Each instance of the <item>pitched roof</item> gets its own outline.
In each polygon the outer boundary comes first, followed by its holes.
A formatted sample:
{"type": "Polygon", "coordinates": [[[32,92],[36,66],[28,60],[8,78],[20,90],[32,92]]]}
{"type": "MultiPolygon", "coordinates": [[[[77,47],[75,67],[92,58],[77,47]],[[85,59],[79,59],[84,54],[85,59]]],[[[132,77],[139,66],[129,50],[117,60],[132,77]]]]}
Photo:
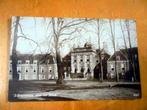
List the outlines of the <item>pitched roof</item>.
{"type": "Polygon", "coordinates": [[[117,58],[118,55],[120,58],[119,60],[129,60],[131,58],[129,57],[131,53],[131,55],[133,55],[137,54],[138,56],[138,48],[137,47],[133,47],[133,48],[124,49],[120,49],[120,50],[115,52],[108,60],[109,61],[113,61],[118,60],[117,58]]]}
{"type": "MultiPolygon", "coordinates": [[[[30,54],[18,54],[17,57],[17,59],[22,61],[22,63],[25,63],[27,59],[28,61],[29,59],[30,63],[33,63],[34,60],[36,60],[41,64],[47,64],[49,59],[49,64],[54,64],[55,62],[55,60],[53,59],[55,59],[52,55],[48,54],[34,54],[36,55],[30,54]]],[[[10,60],[11,58],[13,56],[10,56],[10,60]]]]}

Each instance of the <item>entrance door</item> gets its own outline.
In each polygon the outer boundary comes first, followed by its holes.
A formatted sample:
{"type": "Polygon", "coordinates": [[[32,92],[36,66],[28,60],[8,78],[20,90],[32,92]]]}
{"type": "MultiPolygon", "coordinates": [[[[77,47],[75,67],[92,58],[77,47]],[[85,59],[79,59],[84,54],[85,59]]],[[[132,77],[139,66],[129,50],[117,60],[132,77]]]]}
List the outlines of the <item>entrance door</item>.
{"type": "Polygon", "coordinates": [[[98,80],[100,79],[100,64],[97,64],[94,69],[94,78],[98,80]]]}

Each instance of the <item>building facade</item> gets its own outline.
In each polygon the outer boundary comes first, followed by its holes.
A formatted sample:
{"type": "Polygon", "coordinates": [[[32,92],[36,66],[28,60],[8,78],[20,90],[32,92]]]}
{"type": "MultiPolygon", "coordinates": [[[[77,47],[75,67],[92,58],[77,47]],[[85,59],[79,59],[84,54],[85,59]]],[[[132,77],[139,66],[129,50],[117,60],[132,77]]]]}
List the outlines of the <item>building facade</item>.
{"type": "Polygon", "coordinates": [[[137,47],[133,47],[135,48],[122,49],[119,51],[117,51],[108,59],[107,64],[107,69],[108,73],[107,75],[109,79],[113,79],[115,80],[118,74],[119,82],[120,80],[125,81],[134,81],[134,80],[138,81],[140,80],[139,73],[140,75],[139,70],[138,54],[138,50],[137,47]]]}
{"type": "MultiPolygon", "coordinates": [[[[57,73],[57,67],[54,57],[48,54],[28,55],[30,54],[19,54],[17,57],[18,61],[17,59],[17,73],[19,76],[19,80],[43,80],[56,79],[58,78],[57,73]]],[[[10,74],[9,78],[12,79],[12,70],[13,72],[12,66],[12,62],[10,59],[9,76],[10,74]]]]}
{"type": "Polygon", "coordinates": [[[74,48],[72,52],[71,53],[71,78],[80,78],[93,79],[94,77],[94,70],[95,66],[99,63],[99,58],[96,52],[97,51],[93,49],[91,45],[91,44],[86,43],[84,46],[85,47],[82,47],[74,48]]]}

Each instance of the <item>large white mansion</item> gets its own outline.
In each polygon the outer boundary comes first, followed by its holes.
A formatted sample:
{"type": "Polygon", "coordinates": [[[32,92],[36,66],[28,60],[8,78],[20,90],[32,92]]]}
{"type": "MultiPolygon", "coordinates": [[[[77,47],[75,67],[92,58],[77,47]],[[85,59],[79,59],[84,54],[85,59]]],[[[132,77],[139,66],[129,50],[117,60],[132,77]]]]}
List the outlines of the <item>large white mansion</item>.
{"type": "Polygon", "coordinates": [[[96,50],[93,49],[91,45],[91,44],[86,43],[84,46],[85,47],[82,47],[74,48],[72,52],[71,53],[71,74],[73,78],[77,77],[84,78],[93,78],[94,76],[94,70],[95,66],[99,63],[99,58],[97,53],[96,50]]]}

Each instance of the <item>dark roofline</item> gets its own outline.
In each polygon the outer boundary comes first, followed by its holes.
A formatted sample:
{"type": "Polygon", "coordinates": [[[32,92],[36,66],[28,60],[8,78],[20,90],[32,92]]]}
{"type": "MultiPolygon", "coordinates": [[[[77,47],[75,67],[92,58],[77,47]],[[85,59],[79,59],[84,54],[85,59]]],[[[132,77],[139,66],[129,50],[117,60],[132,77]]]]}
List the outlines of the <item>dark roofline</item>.
{"type": "MultiPolygon", "coordinates": [[[[39,60],[37,61],[41,64],[46,64],[48,59],[49,59],[49,64],[55,64],[54,58],[55,57],[49,54],[34,54],[36,55],[32,54],[18,54],[17,57],[18,60],[22,60],[23,64],[26,60],[29,60],[32,64],[34,60],[39,60]]],[[[10,61],[12,56],[12,54],[10,57],[10,61]]]]}
{"type": "Polygon", "coordinates": [[[129,51],[130,53],[130,50],[136,50],[136,51],[138,55],[138,47],[131,47],[133,48],[121,49],[120,50],[115,52],[114,54],[113,52],[113,56],[112,54],[108,60],[109,61],[113,61],[115,60],[111,58],[116,56],[114,55],[119,53],[122,54],[124,58],[126,56],[123,55],[124,53],[127,57],[128,58],[125,58],[125,60],[129,60],[128,57],[128,55],[126,55],[129,51]]]}

